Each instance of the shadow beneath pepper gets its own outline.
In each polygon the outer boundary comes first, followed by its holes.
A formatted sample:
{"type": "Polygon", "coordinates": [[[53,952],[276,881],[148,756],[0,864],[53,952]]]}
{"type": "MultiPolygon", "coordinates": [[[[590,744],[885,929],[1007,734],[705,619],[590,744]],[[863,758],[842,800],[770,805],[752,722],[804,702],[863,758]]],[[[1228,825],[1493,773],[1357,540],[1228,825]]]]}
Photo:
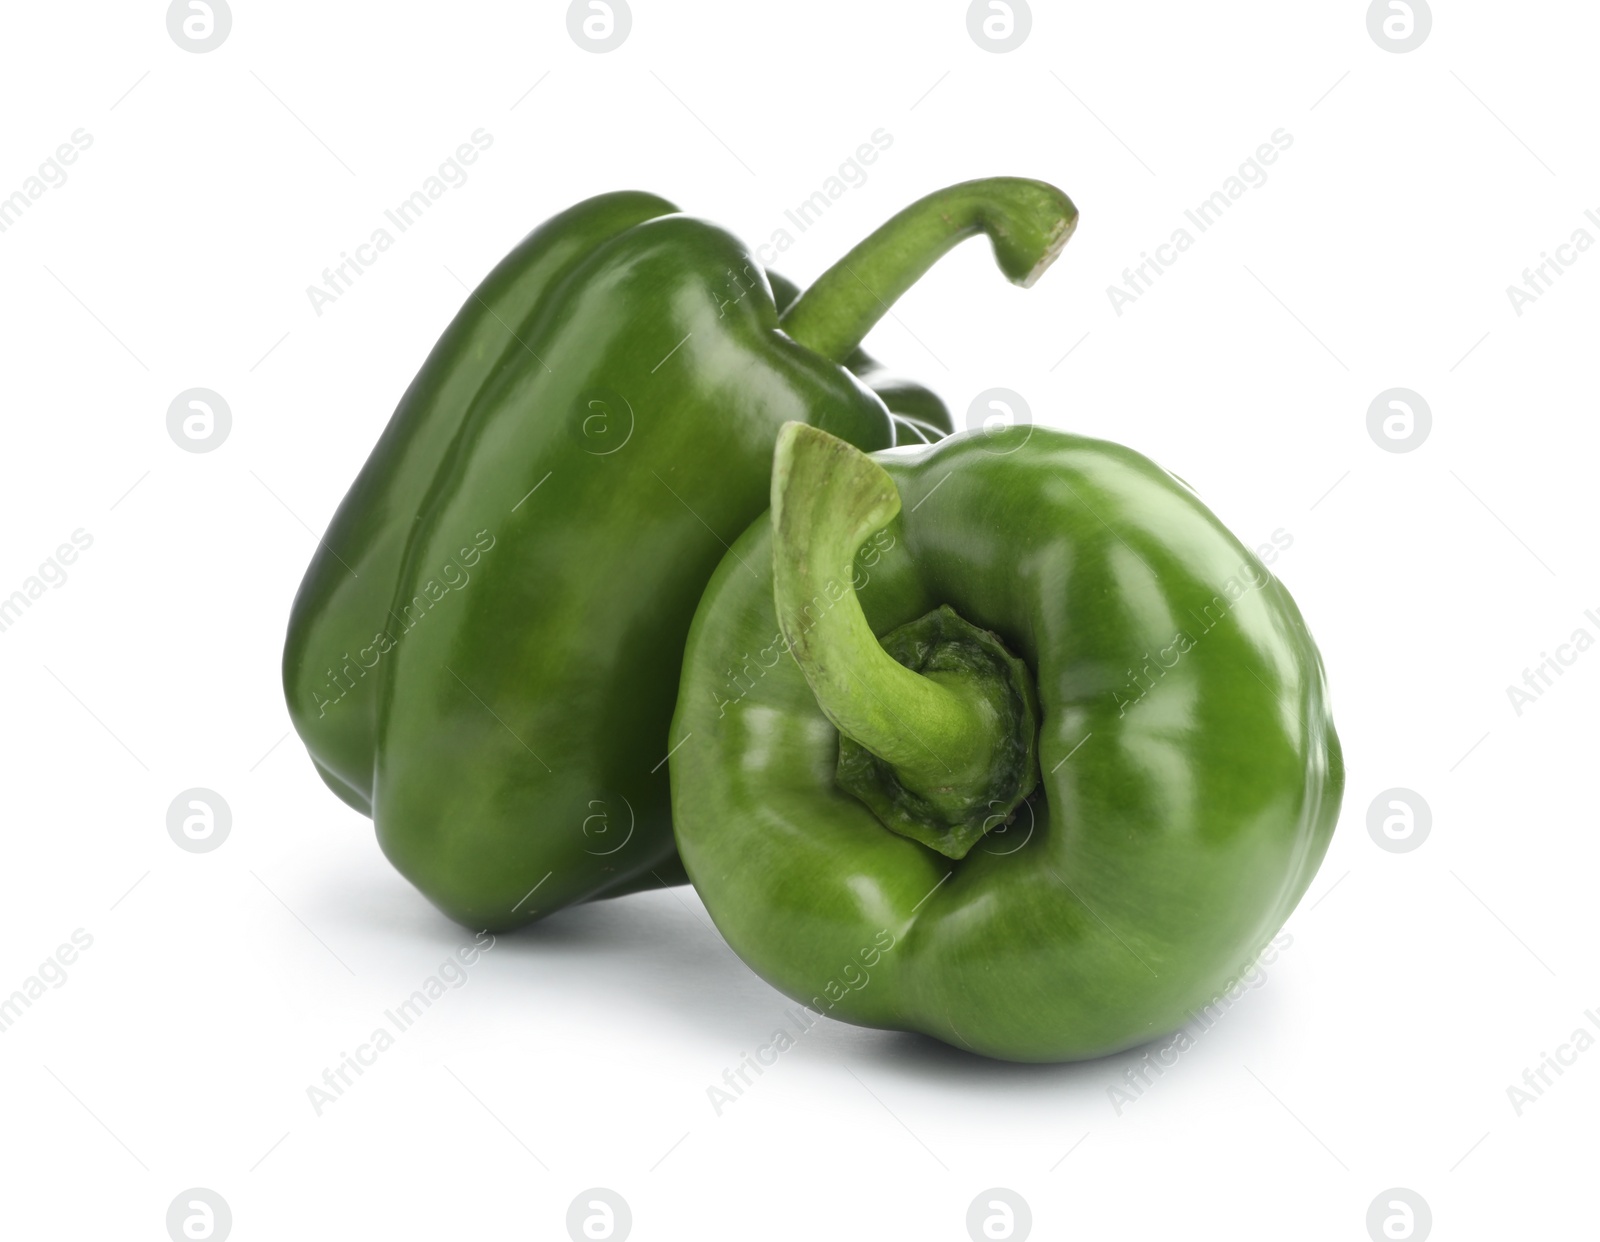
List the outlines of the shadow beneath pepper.
{"type": "Polygon", "coordinates": [[[1101,1087],[1110,1078],[1112,1066],[1120,1066],[1128,1051],[1093,1060],[1062,1063],[1023,1063],[998,1060],[952,1046],[931,1036],[912,1032],[881,1032],[882,1038],[866,1051],[869,1065],[904,1077],[993,1088],[1011,1086],[1032,1092],[1041,1086],[1078,1086],[1101,1087]]]}
{"type": "MultiPolygon", "coordinates": [[[[638,1022],[642,1008],[651,1011],[651,1020],[736,1049],[790,1003],[746,967],[719,935],[692,888],[678,887],[570,907],[524,928],[498,935],[491,955],[502,963],[496,972],[502,983],[511,983],[548,1005],[554,997],[569,1007],[580,997],[584,1007],[599,1015],[614,1013],[638,1022]]],[[[456,930],[445,922],[445,935],[456,930]]]]}
{"type": "Polygon", "coordinates": [[[829,1062],[875,1083],[897,1080],[972,1090],[984,1100],[1036,1098],[1041,1088],[1087,1103],[1090,1096],[1103,1107],[1106,1084],[1117,1082],[1127,1058],[1141,1055],[1138,1049],[1077,1063],[1029,1064],[994,1060],[919,1033],[866,1029],[806,1010],[764,982],[726,946],[692,889],[676,889],[570,908],[514,934],[513,940],[531,959],[541,959],[554,950],[577,961],[601,963],[613,984],[660,1004],[674,1025],[696,1028],[700,1036],[732,1049],[752,1048],[781,1028],[793,1043],[779,1058],[829,1062]]]}
{"type": "MultiPolygon", "coordinates": [[[[865,1086],[897,1081],[973,1091],[976,1099],[1024,1102],[1044,1089],[1069,1104],[1104,1108],[1106,1087],[1122,1083],[1122,1070],[1143,1055],[1140,1047],[1088,1062],[1031,1064],[994,1060],[918,1033],[867,1029],[803,1009],[759,978],[726,945],[692,887],[677,887],[570,907],[516,931],[499,933],[486,957],[490,970],[475,966],[472,989],[504,1020],[534,1020],[556,1008],[586,1010],[602,1021],[646,1022],[725,1049],[730,1066],[782,1030],[790,1045],[779,1059],[828,1063],[857,1075],[865,1086]]],[[[397,883],[356,917],[388,926],[382,935],[427,943],[443,957],[471,941],[473,935],[436,912],[421,909],[417,893],[397,883]]]]}

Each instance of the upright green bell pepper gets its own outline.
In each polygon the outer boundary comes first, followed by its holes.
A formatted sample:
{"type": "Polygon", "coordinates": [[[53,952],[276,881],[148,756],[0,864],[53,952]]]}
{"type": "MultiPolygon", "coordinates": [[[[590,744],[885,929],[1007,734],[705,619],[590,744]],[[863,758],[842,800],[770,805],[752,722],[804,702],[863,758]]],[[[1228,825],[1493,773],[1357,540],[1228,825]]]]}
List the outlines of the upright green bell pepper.
{"type": "Polygon", "coordinates": [[[681,858],[718,928],[752,969],[791,997],[849,1023],[926,1032],[959,1047],[1014,1061],[1070,1060],[1107,1054],[1173,1031],[1221,991],[1281,926],[1320,865],[1337,817],[1344,776],[1319,654],[1288,592],[1182,482],[1130,449],[1037,427],[959,434],[934,445],[866,455],[821,430],[792,423],[778,438],[770,512],[741,536],[712,578],[691,629],[672,734],[674,815],[681,858]]]}
{"type": "MultiPolygon", "coordinates": [[[[396,867],[449,916],[473,928],[507,929],[576,902],[683,879],[670,830],[667,740],[684,640],[701,590],[731,540],[766,506],[772,447],[783,422],[805,420],[868,449],[935,438],[950,426],[937,397],[881,375],[853,344],[836,359],[808,347],[807,337],[860,300],[838,272],[827,274],[780,318],[770,282],[737,239],[647,193],[616,193],[585,201],[536,230],[488,276],[436,344],[320,543],[293,607],[283,661],[290,715],[325,781],[349,804],[373,816],[380,845],[396,867]],[[849,371],[851,365],[884,389],[881,398],[849,371]]],[[[1046,263],[1074,217],[1065,196],[1037,183],[1000,178],[938,192],[895,220],[955,219],[939,228],[945,247],[972,232],[989,232],[1008,275],[1018,279],[1046,263]]],[[[869,270],[906,232],[888,225],[846,257],[869,270]]],[[[919,244],[917,275],[943,251],[919,244]]]]}

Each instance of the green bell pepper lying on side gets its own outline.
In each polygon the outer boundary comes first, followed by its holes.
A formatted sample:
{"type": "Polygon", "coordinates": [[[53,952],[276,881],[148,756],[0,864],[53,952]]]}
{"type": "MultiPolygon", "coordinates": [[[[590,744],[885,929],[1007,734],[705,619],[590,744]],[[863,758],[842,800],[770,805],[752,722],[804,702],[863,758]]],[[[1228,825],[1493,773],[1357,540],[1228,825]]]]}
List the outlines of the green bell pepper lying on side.
{"type": "Polygon", "coordinates": [[[1020,1061],[1072,1060],[1107,1054],[1177,1030],[1266,944],[1304,893],[1326,850],[1342,798],[1343,768],[1318,652],[1290,595],[1178,479],[1124,447],[1025,425],[869,456],[820,430],[793,423],[778,438],[770,510],[734,545],[710,582],[692,627],[672,735],[674,816],[681,858],[720,931],[754,971],[791,997],[849,1023],[919,1031],[985,1055],[1020,1061]]]}
{"type": "MultiPolygon", "coordinates": [[[[780,317],[769,281],[735,237],[648,194],[619,193],[585,201],[533,232],[480,286],[430,354],[322,540],[294,604],[283,658],[291,717],[325,781],[349,804],[373,816],[380,845],[397,868],[449,916],[473,928],[509,929],[572,903],[684,879],[672,841],[666,756],[682,648],[700,592],[728,545],[766,506],[774,440],[785,421],[810,422],[868,450],[939,437],[950,425],[935,396],[882,376],[854,345],[835,354],[832,335],[867,312],[849,269],[829,272],[780,317]],[[847,363],[884,387],[881,399],[847,369],[847,363]]],[[[997,178],[942,190],[907,209],[843,260],[863,273],[892,269],[903,283],[878,287],[890,302],[958,239],[986,231],[1008,276],[1026,281],[1053,258],[1076,216],[1065,196],[1036,182],[997,178]]]]}

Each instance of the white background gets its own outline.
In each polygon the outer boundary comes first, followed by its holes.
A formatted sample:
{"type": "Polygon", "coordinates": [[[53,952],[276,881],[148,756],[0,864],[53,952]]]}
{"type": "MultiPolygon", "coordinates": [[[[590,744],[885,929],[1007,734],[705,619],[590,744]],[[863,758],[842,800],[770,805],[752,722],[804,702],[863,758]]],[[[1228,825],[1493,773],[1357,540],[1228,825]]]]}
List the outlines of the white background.
{"type": "Polygon", "coordinates": [[[0,997],[82,927],[94,944],[0,1039],[0,1208],[12,1237],[164,1238],[167,1205],[189,1186],[212,1189],[231,1205],[235,1238],[563,1238],[573,1196],[599,1185],[627,1199],[635,1238],[967,1238],[967,1206],[991,1186],[1025,1198],[1037,1237],[1367,1238],[1367,1207],[1392,1186],[1424,1197],[1438,1238],[1553,1237],[1591,1228],[1600,1050],[1587,1052],[1518,1116],[1506,1091],[1600,1010],[1593,899],[1596,651],[1518,715],[1505,690],[1600,609],[1593,553],[1597,252],[1517,316],[1505,288],[1600,211],[1594,6],[1442,3],[1419,50],[1386,52],[1368,35],[1365,2],[1036,6],[1029,39],[1002,55],[974,43],[962,3],[634,3],[631,35],[606,55],[577,47],[560,4],[362,5],[238,1],[227,41],[205,55],[179,49],[157,3],[11,6],[0,42],[0,194],[10,194],[79,127],[94,143],[0,238],[6,446],[0,457],[0,596],[19,588],[76,528],[94,544],[0,639],[6,845],[0,881],[0,997]],[[1188,479],[1247,543],[1293,535],[1277,565],[1324,650],[1349,769],[1343,823],[1266,979],[1120,1114],[1107,1094],[1139,1054],[1056,1068],[991,1064],[918,1039],[822,1022],[718,1117],[706,1089],[782,1024],[789,1005],[727,951],[688,888],[567,911],[498,945],[338,1102],[316,1117],[305,1092],[466,939],[387,866],[365,821],[323,789],[288,724],[277,673],[287,609],[313,546],[411,376],[470,288],[527,229],[584,196],[616,188],[650,189],[761,243],[879,127],[893,146],[777,264],[804,284],[900,206],[944,183],[1003,172],[1061,184],[1083,212],[1069,251],[1032,291],[1007,286],[978,242],[949,257],[904,299],[867,345],[941,391],[960,418],[981,389],[1015,388],[1043,423],[1130,443],[1188,479]],[[494,142],[460,184],[319,317],[305,291],[481,126],[494,142]],[[1120,317],[1105,292],[1281,127],[1294,139],[1270,172],[1120,317]],[[233,431],[215,452],[181,452],[165,429],[168,403],[198,385],[227,398],[233,431]],[[165,829],[169,803],[199,785],[232,807],[232,835],[210,854],[180,851],[165,829]],[[1384,452],[1367,433],[1368,404],[1396,385],[1426,397],[1433,431],[1415,452],[1384,452]],[[1372,799],[1400,786],[1431,806],[1432,834],[1408,854],[1381,850],[1366,829],[1372,799]]]}

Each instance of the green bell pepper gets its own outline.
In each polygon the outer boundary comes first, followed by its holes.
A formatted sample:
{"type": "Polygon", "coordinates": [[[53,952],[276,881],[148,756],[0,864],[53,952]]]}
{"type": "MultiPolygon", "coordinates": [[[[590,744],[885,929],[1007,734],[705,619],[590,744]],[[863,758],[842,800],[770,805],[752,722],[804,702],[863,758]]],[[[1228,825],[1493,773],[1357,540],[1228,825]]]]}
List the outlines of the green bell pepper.
{"type": "MultiPolygon", "coordinates": [[[[671,835],[667,743],[684,641],[700,592],[728,545],[765,507],[774,440],[786,420],[811,422],[867,449],[938,438],[950,419],[932,393],[884,376],[853,344],[838,355],[816,352],[806,337],[856,313],[861,294],[836,270],[778,315],[775,287],[736,238],[650,194],[618,192],[583,202],[531,233],[484,281],[435,345],[320,543],[293,606],[284,654],[284,683],[292,720],[328,786],[374,820],[381,848],[397,868],[447,915],[472,928],[507,929],[576,902],[684,880],[671,835]]],[[[1014,234],[1048,258],[1038,239],[1069,228],[1071,203],[1039,183],[1000,178],[938,192],[895,218],[935,222],[948,240],[986,230],[1014,278],[1014,234]]],[[[898,224],[846,256],[864,266],[905,235],[898,224]]],[[[918,275],[938,253],[920,246],[918,275]]]]}
{"type": "Polygon", "coordinates": [[[1180,480],[1125,447],[1026,425],[868,456],[818,429],[790,424],[777,445],[770,512],[740,537],[711,580],[692,626],[672,734],[674,817],[682,861],[720,931],[755,972],[792,998],[848,1023],[924,1032],[964,1049],[1019,1062],[1069,1060],[1105,1055],[1174,1031],[1223,989],[1278,930],[1312,880],[1335,826],[1344,780],[1319,654],[1289,593],[1180,480]]]}

